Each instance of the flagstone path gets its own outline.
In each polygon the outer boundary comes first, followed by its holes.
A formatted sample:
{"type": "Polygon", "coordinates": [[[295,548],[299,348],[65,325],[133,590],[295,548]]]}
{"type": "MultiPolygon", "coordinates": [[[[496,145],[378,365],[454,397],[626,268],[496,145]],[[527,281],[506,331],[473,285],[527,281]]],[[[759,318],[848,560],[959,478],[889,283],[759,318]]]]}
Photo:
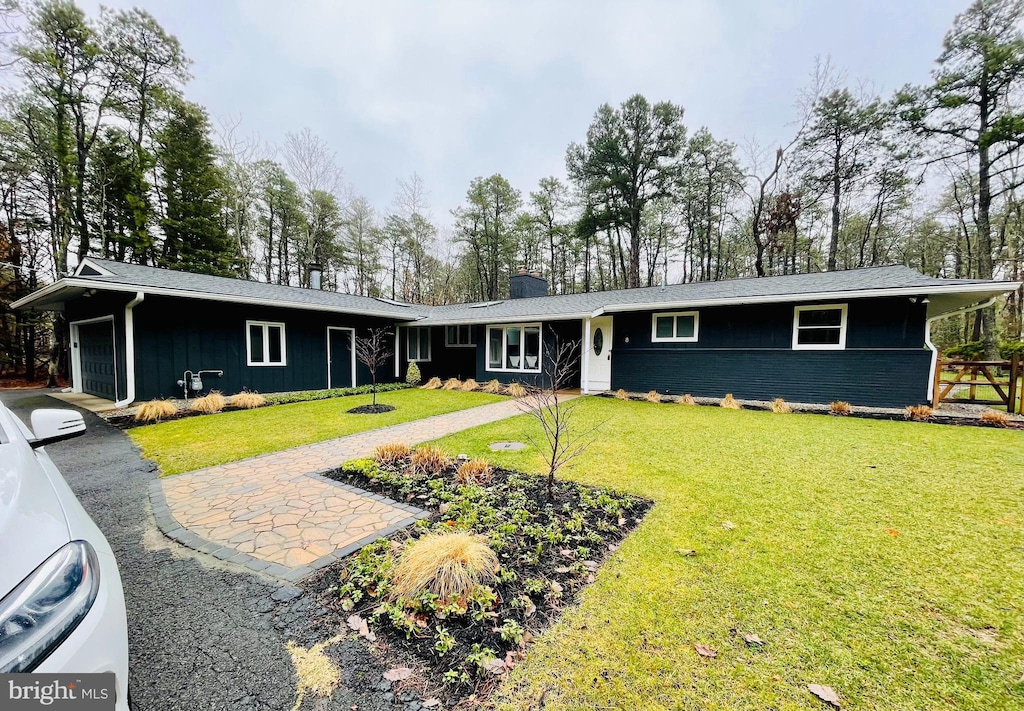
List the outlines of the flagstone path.
{"type": "Polygon", "coordinates": [[[524,412],[520,402],[509,400],[373,430],[152,481],[150,494],[156,521],[166,535],[196,550],[288,580],[297,580],[358,550],[370,542],[411,524],[429,512],[318,476],[350,459],[367,456],[380,444],[397,441],[413,445],[466,429],[515,416],[524,412]]]}

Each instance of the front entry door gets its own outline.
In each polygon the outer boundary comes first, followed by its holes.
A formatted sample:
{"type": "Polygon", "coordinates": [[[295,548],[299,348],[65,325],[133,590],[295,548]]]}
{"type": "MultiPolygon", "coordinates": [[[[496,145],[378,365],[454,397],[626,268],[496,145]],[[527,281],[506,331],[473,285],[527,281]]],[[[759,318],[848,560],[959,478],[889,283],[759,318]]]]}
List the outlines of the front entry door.
{"type": "Polygon", "coordinates": [[[328,327],[328,388],[337,388],[350,387],[354,385],[353,379],[354,361],[352,349],[352,342],[353,330],[348,328],[328,327]]]}
{"type": "Polygon", "coordinates": [[[605,391],[611,389],[612,317],[601,317],[591,319],[588,336],[588,391],[593,392],[605,391]]]}

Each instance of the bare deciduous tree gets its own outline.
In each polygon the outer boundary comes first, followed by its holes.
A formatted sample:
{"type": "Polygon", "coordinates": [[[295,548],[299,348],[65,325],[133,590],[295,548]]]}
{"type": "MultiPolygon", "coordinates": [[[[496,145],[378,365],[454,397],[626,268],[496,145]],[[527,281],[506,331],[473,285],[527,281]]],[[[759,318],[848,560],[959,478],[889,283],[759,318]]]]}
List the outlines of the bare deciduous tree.
{"type": "Polygon", "coordinates": [[[383,328],[371,328],[366,337],[356,337],[354,345],[357,359],[369,369],[372,382],[372,404],[376,406],[377,382],[377,369],[389,360],[392,354],[388,344],[391,333],[383,328]]]}

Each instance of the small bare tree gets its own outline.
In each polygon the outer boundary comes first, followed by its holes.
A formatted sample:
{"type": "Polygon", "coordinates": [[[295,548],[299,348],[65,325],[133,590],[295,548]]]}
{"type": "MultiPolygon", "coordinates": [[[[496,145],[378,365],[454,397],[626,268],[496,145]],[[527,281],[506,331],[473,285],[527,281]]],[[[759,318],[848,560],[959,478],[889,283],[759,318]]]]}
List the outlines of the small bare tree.
{"type": "Polygon", "coordinates": [[[372,382],[372,404],[376,406],[377,382],[377,369],[391,358],[392,353],[388,345],[389,338],[392,334],[384,328],[371,328],[366,337],[356,337],[354,346],[357,359],[370,370],[372,382]]]}
{"type": "Polygon", "coordinates": [[[568,400],[565,394],[559,392],[569,385],[580,359],[581,340],[562,341],[555,335],[552,340],[551,347],[546,349],[541,382],[528,388],[528,395],[518,401],[520,407],[539,422],[544,439],[527,436],[532,445],[544,456],[547,467],[547,489],[548,499],[553,501],[555,477],[560,469],[584,453],[593,440],[592,436],[600,424],[581,431],[575,421],[576,410],[581,400],[568,400]]]}

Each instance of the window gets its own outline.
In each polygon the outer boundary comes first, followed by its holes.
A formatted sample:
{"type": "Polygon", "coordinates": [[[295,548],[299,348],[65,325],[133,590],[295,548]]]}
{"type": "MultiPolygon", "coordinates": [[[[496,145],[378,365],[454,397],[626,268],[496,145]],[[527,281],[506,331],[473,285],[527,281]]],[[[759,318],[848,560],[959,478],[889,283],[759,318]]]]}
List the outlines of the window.
{"type": "Polygon", "coordinates": [[[698,331],[699,323],[698,312],[690,311],[691,312],[655,313],[652,318],[652,342],[696,342],[698,338],[698,331]]]}
{"type": "Polygon", "coordinates": [[[525,324],[496,327],[488,327],[487,348],[487,370],[506,372],[541,372],[541,329],[539,324],[525,324]]]}
{"type": "Polygon", "coordinates": [[[847,304],[822,306],[795,306],[793,342],[793,349],[820,350],[835,350],[844,349],[846,344],[847,314],[847,304]]]}
{"type": "Polygon", "coordinates": [[[282,366],[286,364],[285,323],[275,322],[246,321],[247,337],[247,365],[252,366],[282,366]]]}
{"type": "Polygon", "coordinates": [[[430,348],[430,327],[412,327],[408,329],[407,356],[409,361],[429,361],[431,357],[430,348]]]}
{"type": "Polygon", "coordinates": [[[451,347],[470,347],[474,346],[471,337],[471,327],[468,325],[450,325],[446,327],[446,346],[451,347]]]}

